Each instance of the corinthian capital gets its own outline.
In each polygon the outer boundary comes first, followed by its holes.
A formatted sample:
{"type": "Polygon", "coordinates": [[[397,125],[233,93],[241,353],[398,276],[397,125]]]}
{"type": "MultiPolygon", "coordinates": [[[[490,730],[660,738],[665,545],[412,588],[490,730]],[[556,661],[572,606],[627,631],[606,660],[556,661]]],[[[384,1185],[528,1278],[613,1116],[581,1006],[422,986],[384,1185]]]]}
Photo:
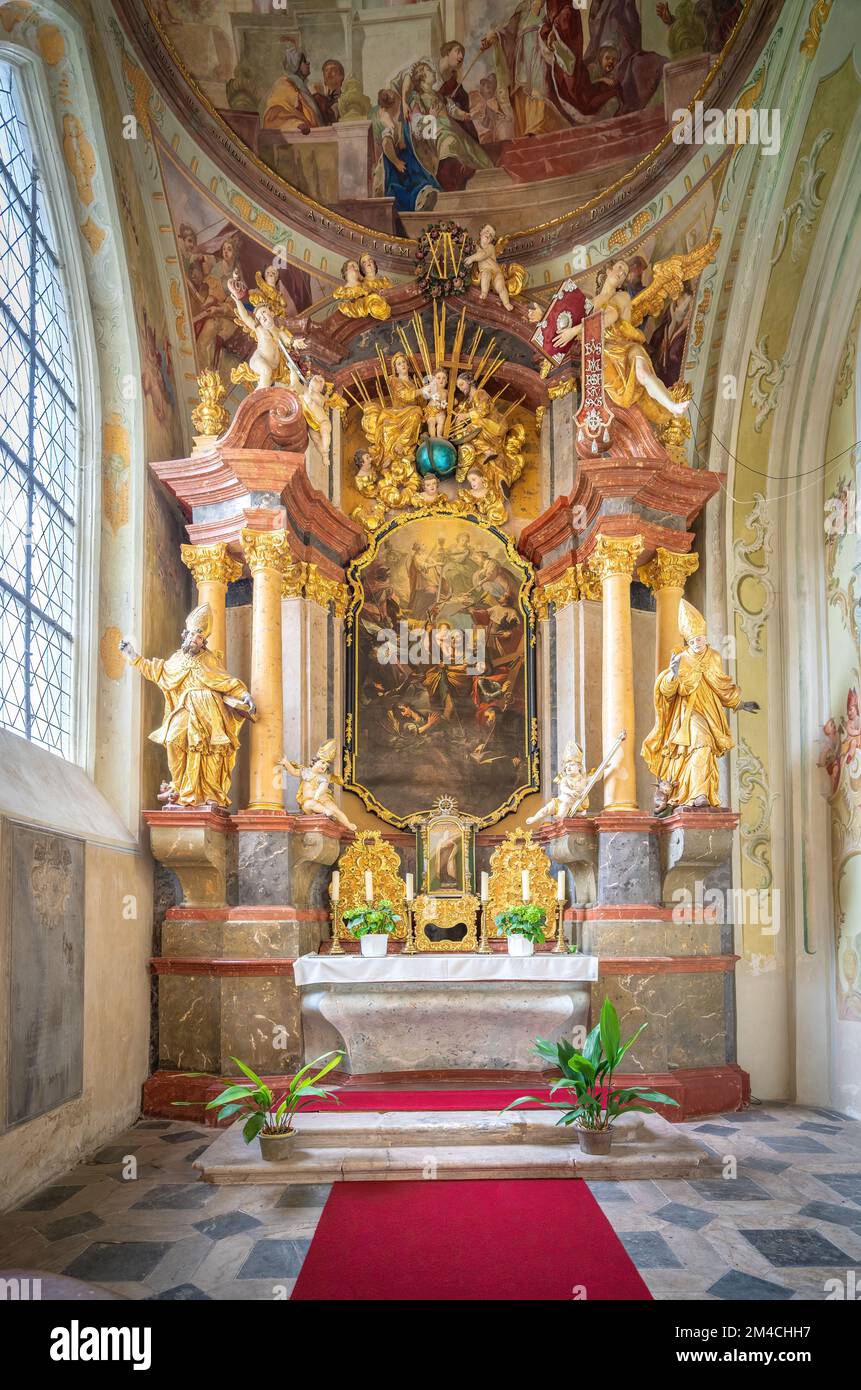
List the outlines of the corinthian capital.
{"type": "Polygon", "coordinates": [[[698,568],[699,560],[696,552],[684,553],[673,552],[662,547],[657,547],[654,558],[646,565],[639,567],[638,574],[641,582],[656,592],[668,588],[684,589],[686,578],[698,568]]]}
{"type": "Polygon", "coordinates": [[[230,555],[226,544],[222,543],[198,546],[187,544],[181,545],[181,557],[183,562],[191,572],[196,584],[215,581],[228,584],[239,578],[242,573],[242,564],[230,555]]]}
{"type": "Polygon", "coordinates": [[[241,533],[241,541],[246,561],[253,575],[257,570],[268,569],[283,575],[293,563],[292,557],[285,529],[260,531],[245,528],[241,533]]]}
{"type": "Polygon", "coordinates": [[[641,535],[626,537],[617,537],[600,534],[597,539],[595,547],[589,558],[589,568],[598,580],[603,581],[612,575],[623,575],[630,578],[643,547],[643,539],[641,535]]]}

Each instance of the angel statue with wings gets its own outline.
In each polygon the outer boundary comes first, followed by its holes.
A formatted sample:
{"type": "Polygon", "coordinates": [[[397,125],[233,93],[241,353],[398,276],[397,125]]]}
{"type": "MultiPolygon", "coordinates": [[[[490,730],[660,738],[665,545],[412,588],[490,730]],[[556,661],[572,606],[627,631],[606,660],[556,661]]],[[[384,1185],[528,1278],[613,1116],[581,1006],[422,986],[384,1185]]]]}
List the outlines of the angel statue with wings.
{"type": "Polygon", "coordinates": [[[299,779],[297,799],[300,809],[304,815],[321,815],[333,820],[353,832],[357,828],[334,802],[331,789],[333,781],[343,787],[342,779],[330,768],[337,747],[334,738],[321,745],[315,754],[310,766],[303,766],[283,756],[276,766],[276,771],[282,767],[291,775],[299,779]]]}
{"type": "MultiPolygon", "coordinates": [[[[714,256],[720,241],[720,233],[716,233],[712,240],[689,252],[676,255],[654,265],[650,284],[633,297],[624,290],[630,268],[626,260],[618,260],[598,272],[596,291],[592,298],[592,312],[603,311],[603,350],[606,394],[613,403],[622,407],[637,405],[648,419],[658,426],[665,426],[688,410],[690,389],[681,383],[669,389],[657,376],[647,349],[645,336],[639,326],[649,315],[657,316],[669,302],[678,299],[686,282],[697,278],[714,256]]],[[[558,352],[583,334],[581,322],[561,329],[552,342],[558,352]]]]}

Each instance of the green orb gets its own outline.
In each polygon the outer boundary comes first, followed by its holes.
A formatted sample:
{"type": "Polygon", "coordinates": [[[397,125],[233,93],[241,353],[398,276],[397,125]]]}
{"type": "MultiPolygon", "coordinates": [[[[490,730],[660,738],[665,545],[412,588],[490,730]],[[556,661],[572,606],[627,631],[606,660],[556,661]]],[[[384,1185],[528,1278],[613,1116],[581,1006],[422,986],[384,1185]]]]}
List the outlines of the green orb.
{"type": "Polygon", "coordinates": [[[421,477],[433,474],[442,479],[450,476],[455,472],[457,465],[457,451],[451,443],[444,439],[425,437],[419,444],[416,454],[416,465],[421,477]]]}

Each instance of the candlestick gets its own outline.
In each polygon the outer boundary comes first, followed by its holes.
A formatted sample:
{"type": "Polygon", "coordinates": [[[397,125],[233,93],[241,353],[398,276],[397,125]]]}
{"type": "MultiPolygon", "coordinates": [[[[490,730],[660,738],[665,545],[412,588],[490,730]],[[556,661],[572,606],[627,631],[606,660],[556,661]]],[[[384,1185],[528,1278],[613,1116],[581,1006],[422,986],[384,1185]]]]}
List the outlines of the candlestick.
{"type": "Polygon", "coordinates": [[[330,947],[330,954],[345,954],[343,947],[340,940],[340,927],[341,919],[340,902],[338,897],[332,896],[332,943],[330,947]]]}
{"type": "Polygon", "coordinates": [[[364,874],[364,892],[366,902],[370,904],[373,900],[373,880],[371,870],[366,870],[364,874]]]}
{"type": "Polygon", "coordinates": [[[564,925],[564,900],[560,898],[557,902],[557,919],[556,942],[553,948],[553,953],[565,953],[567,949],[567,943],[565,938],[564,925]]]}
{"type": "Polygon", "coordinates": [[[559,870],[557,877],[557,902],[564,902],[565,898],[566,883],[565,872],[564,870],[559,870]]]}
{"type": "MultiPolygon", "coordinates": [[[[411,896],[407,902],[406,909],[404,954],[413,954],[417,953],[417,947],[415,941],[415,922],[411,896]]],[[[411,880],[411,876],[407,875],[408,880],[411,880]]]]}
{"type": "Polygon", "coordinates": [[[529,902],[530,898],[530,874],[528,869],[524,869],[522,872],[522,898],[523,902],[529,902]]]}
{"type": "Polygon", "coordinates": [[[412,873],[407,873],[405,877],[406,889],[406,898],[407,902],[412,902],[414,897],[414,879],[412,873]]]}
{"type": "Polygon", "coordinates": [[[489,874],[483,871],[481,874],[481,888],[480,890],[482,903],[487,903],[489,899],[489,874]]]}
{"type": "Polygon", "coordinates": [[[340,895],[340,876],[339,871],[335,870],[332,875],[331,881],[330,894],[332,902],[338,903],[340,895]]]}
{"type": "Polygon", "coordinates": [[[478,953],[485,954],[491,953],[491,948],[489,943],[487,918],[488,910],[488,902],[484,899],[479,910],[479,938],[478,953]]]}

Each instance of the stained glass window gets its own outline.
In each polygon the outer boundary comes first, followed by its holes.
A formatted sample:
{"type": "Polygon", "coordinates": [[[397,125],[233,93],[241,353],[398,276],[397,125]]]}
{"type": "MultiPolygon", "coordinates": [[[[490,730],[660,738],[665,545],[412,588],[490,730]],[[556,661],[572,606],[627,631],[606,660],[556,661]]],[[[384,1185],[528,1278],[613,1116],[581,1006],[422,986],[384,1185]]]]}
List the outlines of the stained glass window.
{"type": "Polygon", "coordinates": [[[57,241],[46,201],[38,161],[13,68],[0,61],[0,724],[47,748],[68,755],[71,735],[76,485],[78,466],[77,393],[67,305],[57,241]]]}

